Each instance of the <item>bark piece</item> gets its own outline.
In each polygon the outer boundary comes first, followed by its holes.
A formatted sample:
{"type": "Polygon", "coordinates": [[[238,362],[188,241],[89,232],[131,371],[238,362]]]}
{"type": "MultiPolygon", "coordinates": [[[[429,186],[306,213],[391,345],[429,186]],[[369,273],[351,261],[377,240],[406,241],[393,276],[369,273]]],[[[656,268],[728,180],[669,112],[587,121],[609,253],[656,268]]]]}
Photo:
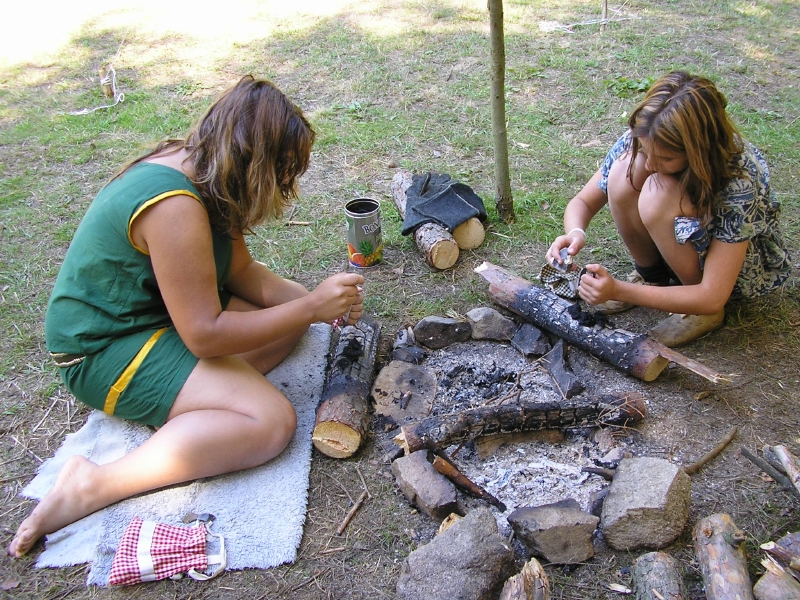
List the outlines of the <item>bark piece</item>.
{"type": "Polygon", "coordinates": [[[566,363],[566,347],[563,339],[559,339],[553,347],[542,359],[542,363],[545,367],[553,380],[557,390],[563,398],[569,399],[582,392],[585,388],[584,384],[571,372],[568,369],[566,363]]]}
{"type": "MultiPolygon", "coordinates": [[[[453,266],[459,258],[459,246],[451,233],[443,226],[433,223],[425,223],[416,229],[412,234],[416,244],[427,264],[437,269],[444,270],[453,266]]],[[[403,219],[405,218],[406,208],[406,192],[412,183],[412,174],[407,171],[401,171],[395,174],[390,185],[393,201],[403,219]]]]}
{"type": "Polygon", "coordinates": [[[408,454],[420,449],[444,449],[451,445],[471,441],[479,436],[554,428],[597,426],[615,424],[635,424],[644,419],[646,412],[643,396],[635,391],[621,394],[601,396],[597,398],[569,403],[557,403],[553,402],[479,407],[448,415],[436,415],[402,426],[400,434],[394,438],[396,444],[403,447],[408,454]]]}
{"type": "Polygon", "coordinates": [[[523,567],[520,573],[508,579],[505,584],[501,593],[499,600],[549,600],[551,596],[549,579],[542,566],[536,558],[531,558],[523,567]]]}
{"type": "Polygon", "coordinates": [[[693,535],[694,550],[700,564],[707,600],[753,600],[752,587],[748,572],[744,548],[745,534],[736,526],[730,515],[719,513],[702,519],[696,524],[693,535]]]}
{"type": "Polygon", "coordinates": [[[364,317],[354,325],[344,327],[340,332],[337,345],[316,415],[315,425],[312,434],[312,441],[317,450],[332,458],[348,458],[357,451],[364,439],[369,425],[369,394],[381,328],[380,324],[368,317],[364,317]]]}
{"type": "Polygon", "coordinates": [[[667,554],[662,552],[651,552],[638,557],[633,565],[632,572],[636,600],[686,600],[688,596],[684,583],[675,560],[667,554]]]}
{"type": "Polygon", "coordinates": [[[474,270],[490,283],[489,293],[496,303],[518,314],[542,328],[608,362],[625,372],[645,381],[653,381],[671,361],[684,367],[713,382],[726,381],[728,378],[646,336],[619,329],[604,327],[589,327],[578,324],[566,311],[572,304],[549,290],[536,286],[496,265],[485,262],[474,270]]]}

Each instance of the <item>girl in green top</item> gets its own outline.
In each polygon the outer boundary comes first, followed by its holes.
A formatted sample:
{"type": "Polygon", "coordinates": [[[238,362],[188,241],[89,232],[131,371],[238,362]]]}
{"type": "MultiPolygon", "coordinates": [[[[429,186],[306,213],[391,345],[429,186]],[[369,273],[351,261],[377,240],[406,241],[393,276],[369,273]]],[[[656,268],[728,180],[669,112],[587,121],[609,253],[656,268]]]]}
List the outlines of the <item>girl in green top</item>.
{"type": "Polygon", "coordinates": [[[144,444],[115,462],[99,466],[78,455],[64,465],[53,488],[22,523],[8,549],[11,556],[23,556],[39,538],[115,502],[152,489],[256,466],[271,460],[285,448],[295,432],[296,416],[290,403],[263,375],[286,358],[313,322],[331,322],[349,313],[348,323],[355,323],[363,311],[362,275],[341,272],[327,279],[312,291],[276,275],[251,257],[243,237],[266,218],[278,218],[297,193],[297,180],[307,169],[315,134],[300,110],[269,82],[245,77],[216,101],[184,140],[167,140],[129,164],[97,195],[76,233],[54,287],[46,319],[47,344],[69,389],[82,401],[104,412],[156,426],[157,430],[144,444]]]}

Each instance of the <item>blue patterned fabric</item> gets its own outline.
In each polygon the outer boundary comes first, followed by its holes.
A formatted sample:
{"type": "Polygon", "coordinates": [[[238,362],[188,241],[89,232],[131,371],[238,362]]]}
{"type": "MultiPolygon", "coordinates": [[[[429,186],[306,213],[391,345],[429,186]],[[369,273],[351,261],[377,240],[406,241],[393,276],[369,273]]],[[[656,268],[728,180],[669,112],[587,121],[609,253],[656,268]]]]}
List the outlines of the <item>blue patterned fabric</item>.
{"type": "MultiPolygon", "coordinates": [[[[730,298],[753,297],[763,295],[779,287],[787,280],[792,269],[789,254],[784,245],[779,225],[780,205],[771,187],[769,168],[759,149],[745,141],[744,150],[735,160],[745,176],[734,179],[720,192],[711,222],[707,228],[702,227],[699,219],[679,216],[675,221],[676,240],[682,244],[690,242],[699,253],[701,269],[712,237],[727,243],[749,242],[743,265],[730,298]]],[[[600,168],[602,176],[597,186],[607,194],[608,175],[612,165],[619,157],[631,149],[632,139],[629,130],[621,136],[610,150],[600,168]]]]}

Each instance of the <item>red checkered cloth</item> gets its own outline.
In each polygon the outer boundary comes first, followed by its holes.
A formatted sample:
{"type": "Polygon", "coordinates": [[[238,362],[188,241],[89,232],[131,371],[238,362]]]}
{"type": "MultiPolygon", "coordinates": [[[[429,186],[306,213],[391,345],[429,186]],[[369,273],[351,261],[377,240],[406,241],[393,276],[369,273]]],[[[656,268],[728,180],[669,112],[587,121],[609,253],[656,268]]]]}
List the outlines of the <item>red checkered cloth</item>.
{"type": "Polygon", "coordinates": [[[208,568],[209,560],[206,550],[206,539],[207,529],[201,522],[192,527],[181,527],[146,521],[136,516],[126,528],[114,557],[109,578],[109,585],[128,585],[164,579],[177,574],[186,573],[193,570],[202,572],[208,568]]]}

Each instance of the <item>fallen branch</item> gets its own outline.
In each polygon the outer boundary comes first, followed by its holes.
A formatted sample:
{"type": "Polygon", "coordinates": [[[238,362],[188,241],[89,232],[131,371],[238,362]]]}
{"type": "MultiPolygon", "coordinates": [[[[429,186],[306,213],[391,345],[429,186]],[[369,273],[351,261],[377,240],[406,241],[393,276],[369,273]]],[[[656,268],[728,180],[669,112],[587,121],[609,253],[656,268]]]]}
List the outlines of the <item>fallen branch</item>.
{"type": "Polygon", "coordinates": [[[363,504],[369,495],[367,490],[365,489],[361,494],[358,499],[354,504],[339,527],[336,531],[336,536],[341,536],[344,531],[352,519],[355,514],[358,510],[363,504]]]}
{"type": "Polygon", "coordinates": [[[751,452],[745,447],[740,447],[740,453],[757,466],[785,489],[794,495],[800,501],[800,492],[792,484],[788,477],[784,475],[767,462],[751,452]]]}
{"type": "Polygon", "coordinates": [[[721,453],[734,438],[738,431],[738,427],[733,426],[729,431],[716,445],[714,448],[698,460],[684,468],[685,472],[690,475],[697,473],[704,465],[721,453]]]}
{"type": "Polygon", "coordinates": [[[752,587],[749,576],[744,548],[745,535],[735,524],[732,518],[726,514],[715,514],[700,520],[696,525],[693,534],[694,550],[700,566],[707,600],[753,600],[752,587]]]}

